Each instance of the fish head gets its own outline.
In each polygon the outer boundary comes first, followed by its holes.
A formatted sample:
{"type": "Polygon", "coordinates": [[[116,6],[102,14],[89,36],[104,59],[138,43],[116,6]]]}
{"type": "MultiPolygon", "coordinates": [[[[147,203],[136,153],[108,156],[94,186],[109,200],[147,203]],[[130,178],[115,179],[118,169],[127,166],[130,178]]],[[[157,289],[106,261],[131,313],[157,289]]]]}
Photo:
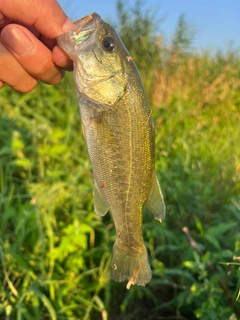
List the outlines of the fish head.
{"type": "Polygon", "coordinates": [[[59,45],[70,57],[73,61],[74,65],[74,79],[77,89],[80,98],[114,109],[117,103],[123,96],[127,86],[128,81],[129,55],[120,38],[112,27],[101,19],[99,15],[94,13],[76,21],[77,29],[61,35],[56,39],[59,45]]]}

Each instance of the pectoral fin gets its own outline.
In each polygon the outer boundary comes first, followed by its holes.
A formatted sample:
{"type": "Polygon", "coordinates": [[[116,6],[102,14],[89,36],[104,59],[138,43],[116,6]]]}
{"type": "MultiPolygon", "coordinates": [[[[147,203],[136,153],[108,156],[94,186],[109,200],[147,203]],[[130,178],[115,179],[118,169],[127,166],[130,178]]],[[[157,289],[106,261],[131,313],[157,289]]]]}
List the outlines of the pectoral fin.
{"type": "Polygon", "coordinates": [[[156,174],[155,172],[153,175],[152,187],[149,194],[148,198],[145,204],[148,209],[152,212],[156,220],[159,220],[161,223],[164,218],[165,218],[165,214],[166,210],[162,193],[156,174]]]}
{"type": "Polygon", "coordinates": [[[99,216],[103,216],[107,213],[109,209],[108,205],[103,197],[101,192],[95,180],[94,182],[94,188],[93,192],[94,200],[94,210],[99,216]]]}

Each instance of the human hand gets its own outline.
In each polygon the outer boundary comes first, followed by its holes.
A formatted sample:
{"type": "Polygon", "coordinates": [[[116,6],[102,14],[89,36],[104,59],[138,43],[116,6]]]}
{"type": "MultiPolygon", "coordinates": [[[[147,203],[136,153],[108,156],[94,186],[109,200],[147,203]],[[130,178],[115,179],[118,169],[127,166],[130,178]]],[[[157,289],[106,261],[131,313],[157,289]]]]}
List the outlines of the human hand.
{"type": "Polygon", "coordinates": [[[56,0],[0,0],[0,89],[6,83],[16,91],[25,92],[31,91],[37,85],[37,81],[40,80],[49,84],[55,84],[59,82],[64,74],[64,70],[71,70],[72,66],[72,62],[69,58],[56,44],[55,38],[62,33],[75,29],[76,27],[67,17],[56,0]]]}

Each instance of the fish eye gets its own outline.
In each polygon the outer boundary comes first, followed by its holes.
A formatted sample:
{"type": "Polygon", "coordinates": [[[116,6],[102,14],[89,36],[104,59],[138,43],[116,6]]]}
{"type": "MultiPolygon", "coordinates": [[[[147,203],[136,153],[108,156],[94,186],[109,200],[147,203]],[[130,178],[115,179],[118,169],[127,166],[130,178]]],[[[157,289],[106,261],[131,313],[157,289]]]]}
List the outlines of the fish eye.
{"type": "Polygon", "coordinates": [[[103,39],[102,42],[103,47],[106,51],[111,52],[112,52],[115,47],[115,40],[111,37],[107,37],[103,39]]]}

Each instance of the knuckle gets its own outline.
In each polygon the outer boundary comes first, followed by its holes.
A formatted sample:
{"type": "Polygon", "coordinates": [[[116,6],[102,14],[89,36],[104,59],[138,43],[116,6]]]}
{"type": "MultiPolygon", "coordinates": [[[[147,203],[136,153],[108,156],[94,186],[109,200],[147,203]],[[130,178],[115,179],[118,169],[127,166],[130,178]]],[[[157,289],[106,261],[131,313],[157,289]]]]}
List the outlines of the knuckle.
{"type": "Polygon", "coordinates": [[[20,92],[28,92],[34,89],[37,84],[37,81],[35,77],[31,76],[27,71],[10,52],[6,49],[4,45],[0,42],[0,68],[1,72],[0,77],[1,75],[0,82],[0,89],[5,83],[7,84],[13,89],[20,92]]]}
{"type": "Polygon", "coordinates": [[[48,83],[54,85],[60,82],[61,80],[64,76],[64,70],[63,72],[59,72],[53,77],[52,77],[48,83]]]}
{"type": "Polygon", "coordinates": [[[38,83],[36,79],[31,79],[31,80],[15,84],[16,85],[11,85],[11,88],[15,90],[16,91],[23,93],[26,93],[31,91],[36,87],[38,83]]]}
{"type": "Polygon", "coordinates": [[[51,63],[49,59],[45,59],[37,56],[32,56],[31,59],[32,61],[31,66],[31,70],[29,66],[28,68],[29,68],[28,72],[32,73],[34,75],[39,78],[45,74],[49,73],[51,68],[51,63]]]}
{"type": "Polygon", "coordinates": [[[53,64],[52,60],[47,59],[34,66],[34,70],[28,70],[29,73],[35,78],[40,80],[45,83],[51,84],[55,84],[59,82],[62,78],[63,76],[63,72],[53,64]]]}
{"type": "Polygon", "coordinates": [[[5,83],[0,80],[0,90],[4,85],[5,83]]]}
{"type": "Polygon", "coordinates": [[[10,23],[11,20],[7,18],[0,12],[0,27],[1,29],[9,23],[10,23]]]}

